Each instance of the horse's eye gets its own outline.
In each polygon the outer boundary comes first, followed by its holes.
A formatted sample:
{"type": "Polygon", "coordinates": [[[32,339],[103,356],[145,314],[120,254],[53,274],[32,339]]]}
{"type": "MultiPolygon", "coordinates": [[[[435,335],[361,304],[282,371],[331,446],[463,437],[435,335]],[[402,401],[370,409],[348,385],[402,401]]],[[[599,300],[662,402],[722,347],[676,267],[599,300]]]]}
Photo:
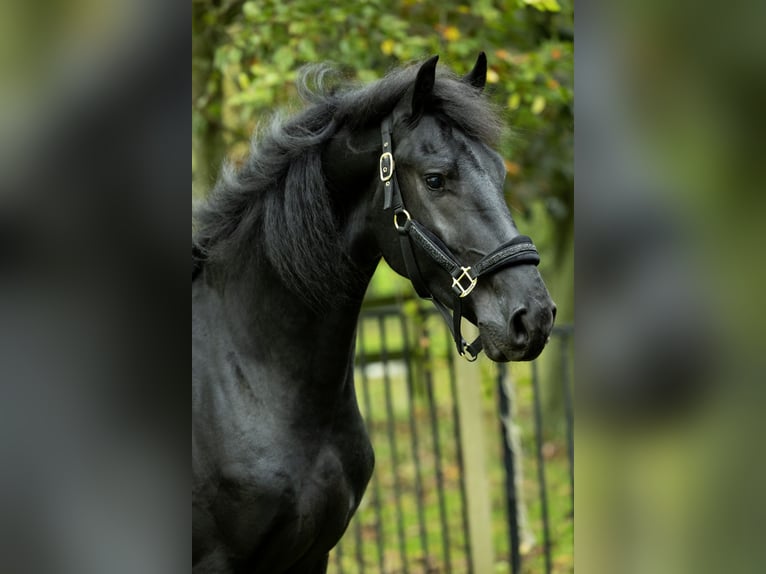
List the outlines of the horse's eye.
{"type": "Polygon", "coordinates": [[[433,190],[441,190],[444,186],[444,179],[442,175],[436,174],[430,174],[425,177],[426,186],[433,190]]]}

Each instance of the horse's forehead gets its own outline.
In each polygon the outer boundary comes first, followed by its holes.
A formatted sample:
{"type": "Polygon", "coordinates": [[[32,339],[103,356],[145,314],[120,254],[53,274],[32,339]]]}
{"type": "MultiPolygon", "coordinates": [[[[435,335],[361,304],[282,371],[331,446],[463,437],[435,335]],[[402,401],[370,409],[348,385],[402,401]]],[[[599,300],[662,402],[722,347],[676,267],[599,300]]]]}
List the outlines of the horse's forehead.
{"type": "Polygon", "coordinates": [[[466,163],[478,171],[484,171],[490,167],[501,173],[504,169],[504,163],[500,155],[493,149],[484,143],[468,136],[464,131],[446,121],[429,116],[425,116],[416,128],[410,132],[405,149],[413,158],[419,157],[426,158],[438,157],[448,161],[466,163]]]}

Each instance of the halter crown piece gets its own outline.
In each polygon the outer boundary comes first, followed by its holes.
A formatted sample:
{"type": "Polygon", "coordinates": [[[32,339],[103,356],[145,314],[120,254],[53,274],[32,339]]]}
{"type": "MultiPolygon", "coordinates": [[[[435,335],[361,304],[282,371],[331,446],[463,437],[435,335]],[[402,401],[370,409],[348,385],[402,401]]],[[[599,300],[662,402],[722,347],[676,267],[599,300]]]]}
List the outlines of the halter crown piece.
{"type": "Polygon", "coordinates": [[[458,353],[469,361],[475,361],[482,349],[480,337],[469,344],[463,338],[461,332],[462,302],[475,288],[480,277],[488,275],[507,267],[525,264],[539,264],[539,254],[531,239],[526,236],[518,236],[489,253],[472,266],[463,266],[438,237],[410,216],[405,208],[395,172],[392,139],[392,118],[388,115],[381,124],[381,133],[383,150],[379,160],[380,180],[384,190],[384,210],[393,210],[393,223],[399,235],[400,245],[408,275],[420,298],[430,299],[446,321],[455,342],[458,353]],[[415,257],[415,245],[448,273],[452,279],[451,287],[454,295],[451,315],[449,307],[435,297],[426,286],[415,257]]]}

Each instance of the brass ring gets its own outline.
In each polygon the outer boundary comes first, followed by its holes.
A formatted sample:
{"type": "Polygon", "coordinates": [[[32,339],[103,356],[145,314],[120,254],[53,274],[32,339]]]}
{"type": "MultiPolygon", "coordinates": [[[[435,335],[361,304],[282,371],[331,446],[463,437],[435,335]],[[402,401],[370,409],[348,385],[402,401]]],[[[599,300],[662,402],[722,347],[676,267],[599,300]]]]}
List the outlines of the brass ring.
{"type": "Polygon", "coordinates": [[[411,217],[407,210],[402,210],[394,213],[394,225],[397,231],[401,231],[404,225],[410,221],[411,221],[411,217]],[[399,225],[398,220],[398,215],[405,214],[406,220],[402,226],[399,225]]]}

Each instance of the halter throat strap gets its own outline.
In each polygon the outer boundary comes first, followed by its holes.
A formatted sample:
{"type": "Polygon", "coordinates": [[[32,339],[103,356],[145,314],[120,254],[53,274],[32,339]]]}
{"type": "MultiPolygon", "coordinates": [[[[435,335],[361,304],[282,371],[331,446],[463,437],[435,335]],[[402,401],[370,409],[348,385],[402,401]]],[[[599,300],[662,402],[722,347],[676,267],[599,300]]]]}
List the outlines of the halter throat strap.
{"type": "Polygon", "coordinates": [[[379,175],[384,197],[384,210],[391,210],[393,214],[393,224],[399,234],[400,246],[408,276],[419,296],[432,301],[443,317],[451,331],[458,353],[469,361],[475,361],[483,347],[479,337],[470,344],[461,335],[462,310],[462,300],[470,295],[481,277],[497,272],[507,267],[528,264],[539,265],[539,255],[531,239],[526,236],[517,236],[482,258],[472,266],[464,266],[441,239],[413,218],[405,208],[396,174],[392,140],[393,120],[389,114],[381,124],[382,153],[379,162],[379,175]],[[452,279],[451,287],[453,294],[452,310],[430,292],[419,268],[415,254],[416,247],[449,274],[452,279]]]}

